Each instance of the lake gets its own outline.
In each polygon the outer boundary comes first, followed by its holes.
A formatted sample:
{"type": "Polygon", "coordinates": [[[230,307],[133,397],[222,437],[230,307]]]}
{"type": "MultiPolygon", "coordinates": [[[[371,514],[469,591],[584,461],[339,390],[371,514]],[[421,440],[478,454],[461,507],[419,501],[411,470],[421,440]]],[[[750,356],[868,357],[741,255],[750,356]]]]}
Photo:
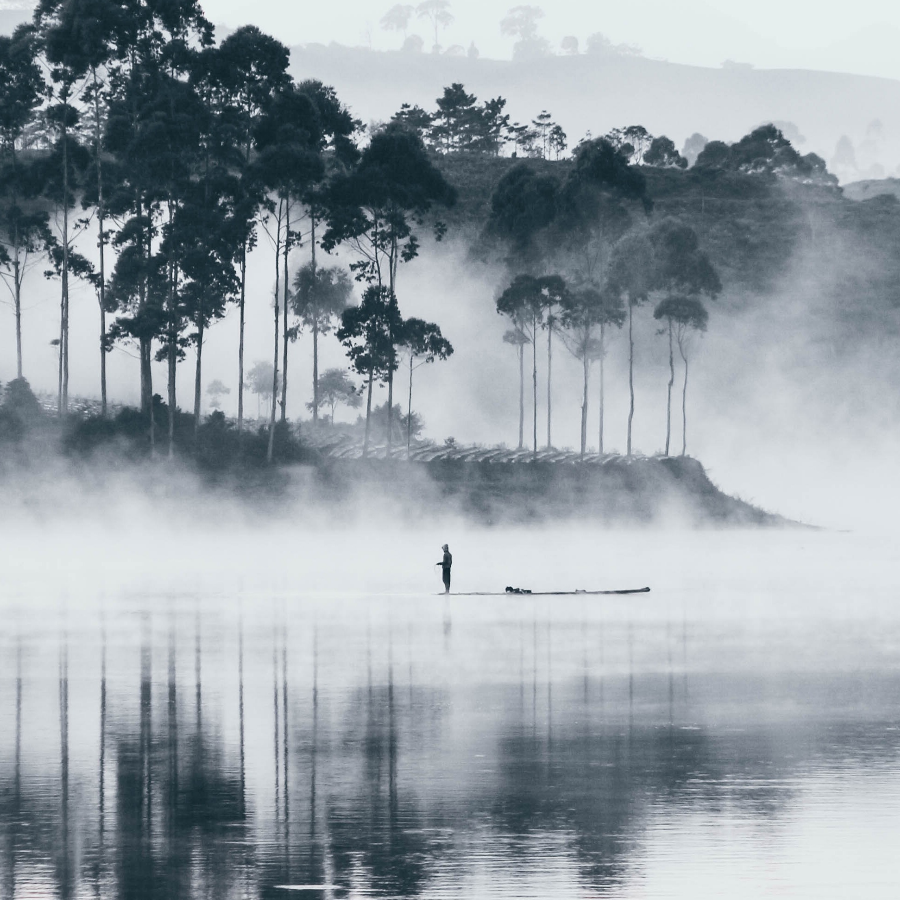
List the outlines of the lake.
{"type": "Polygon", "coordinates": [[[266,527],[193,531],[188,520],[141,537],[125,529],[44,527],[4,533],[4,586],[0,609],[0,897],[221,898],[294,897],[664,898],[687,897],[895,898],[900,888],[900,557],[896,538],[804,530],[744,532],[568,529],[475,532],[461,524],[412,530],[266,527]],[[436,563],[445,539],[454,553],[454,591],[503,591],[505,586],[561,590],[651,587],[651,593],[617,597],[441,596],[436,563]]]}

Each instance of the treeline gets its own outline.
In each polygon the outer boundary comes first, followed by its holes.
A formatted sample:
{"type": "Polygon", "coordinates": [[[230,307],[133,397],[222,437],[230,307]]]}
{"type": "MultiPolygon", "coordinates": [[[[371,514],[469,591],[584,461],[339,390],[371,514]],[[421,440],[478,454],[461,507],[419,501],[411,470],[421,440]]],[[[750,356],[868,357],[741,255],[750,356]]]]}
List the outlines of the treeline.
{"type": "MultiPolygon", "coordinates": [[[[24,278],[39,263],[60,284],[58,410],[63,418],[68,410],[69,292],[75,278],[89,283],[97,296],[101,410],[107,413],[106,353],[120,341],[138,347],[142,415],[150,448],[163,445],[173,455],[178,415],[175,373],[191,348],[195,353],[192,429],[200,430],[205,334],[232,307],[238,308],[237,433],[243,432],[245,385],[268,404],[267,458],[272,461],[277,421],[287,424],[290,344],[303,329],[313,337],[312,417],[317,422],[320,409],[365,402],[364,453],[369,449],[375,383],[388,386],[383,412],[387,453],[418,427],[411,403],[415,368],[451,356],[453,348],[436,323],[403,316],[398,295],[398,270],[416,259],[426,230],[440,241],[447,229],[439,217],[457,201],[442,159],[500,155],[507,146],[536,162],[518,160],[493,182],[480,251],[506,260],[509,278],[496,307],[510,324],[504,340],[517,348],[519,364],[519,447],[525,444],[525,347],[532,348],[532,449],[537,450],[538,339],[546,335],[547,446],[552,446],[552,361],[555,335],[582,366],[581,452],[586,453],[590,371],[599,364],[598,450],[604,452],[604,362],[611,332],[628,326],[630,402],[626,453],[632,454],[635,322],[638,309],[647,305],[668,337],[669,375],[665,453],[671,452],[676,349],[684,372],[681,387],[682,453],[686,452],[688,371],[691,335],[707,328],[707,301],[720,293],[720,277],[690,225],[654,214],[645,174],[649,168],[683,170],[696,153],[692,172],[789,177],[832,184],[822,159],[799,155],[775,126],[763,126],[732,146],[694,136],[681,154],[670,139],[634,125],[580,141],[570,159],[548,162],[566,150],[565,135],[544,110],[527,127],[509,122],[502,97],[480,103],[458,83],[446,88],[433,113],[405,105],[390,123],[368,135],[331,88],[314,79],[297,83],[288,75],[288,48],[253,27],[244,27],[217,44],[199,5],[189,0],[174,7],[159,0],[42,0],[31,24],[0,40],[0,271],[9,283],[15,314],[18,377],[23,379],[22,320],[24,278]],[[244,334],[248,298],[247,257],[265,239],[271,247],[271,361],[245,371],[244,334]],[[319,338],[331,333],[342,343],[362,389],[341,369],[319,373],[319,338]],[[401,366],[409,372],[405,418],[395,402],[394,376],[401,366]],[[152,361],[166,363],[166,400],[155,399],[152,361]],[[349,269],[323,264],[319,253],[339,250],[353,257],[349,269]],[[97,250],[85,255],[82,245],[95,238],[97,250]],[[309,256],[298,266],[301,246],[309,256]]],[[[222,384],[206,390],[215,398],[228,391],[222,384]]]]}
{"type": "MultiPolygon", "coordinates": [[[[553,339],[556,334],[582,368],[580,451],[586,453],[590,373],[595,362],[599,368],[597,450],[604,452],[605,398],[604,365],[612,332],[627,329],[628,383],[627,454],[631,456],[635,399],[634,380],[636,315],[642,306],[652,309],[651,325],[667,337],[668,371],[664,452],[668,456],[673,446],[673,394],[676,378],[676,350],[682,370],[680,407],[682,455],[686,453],[688,428],[687,401],[692,337],[706,330],[709,318],[708,303],[722,292],[722,278],[687,221],[657,213],[647,185],[648,168],[687,169],[688,163],[666,136],[654,137],[639,125],[580,142],[571,161],[560,171],[520,161],[508,169],[492,191],[482,243],[490,253],[503,253],[512,277],[495,304],[510,326],[503,339],[517,349],[519,368],[519,448],[525,444],[525,349],[531,349],[532,448],[538,449],[538,365],[542,356],[546,367],[546,447],[552,447],[552,381],[553,339]],[[537,350],[540,336],[546,338],[546,351],[537,350]]],[[[687,142],[697,151],[690,176],[703,186],[731,177],[755,179],[765,183],[782,179],[833,187],[837,182],[816,154],[800,155],[774,125],[763,125],[731,146],[695,135],[687,142]]]]}
{"type": "MultiPolygon", "coordinates": [[[[22,292],[25,275],[41,259],[60,284],[58,409],[62,417],[68,410],[69,294],[73,279],[84,279],[95,288],[98,303],[101,404],[107,410],[105,354],[116,341],[136,344],[140,358],[140,395],[151,447],[159,442],[151,362],[167,363],[167,452],[173,453],[177,403],[175,374],[189,347],[196,349],[194,428],[200,428],[203,344],[206,331],[234,304],[239,308],[238,383],[238,432],[243,428],[244,344],[248,255],[265,233],[274,249],[272,384],[268,452],[271,460],[278,405],[285,422],[288,385],[288,345],[302,326],[312,330],[316,362],[319,336],[337,325],[354,369],[366,378],[368,423],[373,380],[387,381],[391,418],[394,376],[404,348],[411,362],[446,357],[453,350],[435,324],[402,317],[395,292],[398,266],[417,257],[421,219],[433,204],[453,204],[454,192],[433,165],[419,136],[396,125],[382,129],[360,150],[361,127],[330,87],[314,80],[297,83],[288,75],[288,48],[253,27],[244,27],[216,45],[212,27],[195,1],[171,5],[154,0],[42,0],[31,24],[0,40],[0,265],[11,287],[16,324],[17,374],[22,378],[22,292]],[[350,273],[317,265],[316,247],[333,250],[340,244],[355,254],[350,273]],[[308,264],[294,273],[291,253],[304,242],[311,249],[308,264]],[[88,233],[97,235],[97,254],[79,253],[77,240],[88,233]],[[362,305],[348,309],[353,278],[364,287],[362,305]]],[[[313,416],[321,405],[317,364],[313,382],[313,416]]]]}

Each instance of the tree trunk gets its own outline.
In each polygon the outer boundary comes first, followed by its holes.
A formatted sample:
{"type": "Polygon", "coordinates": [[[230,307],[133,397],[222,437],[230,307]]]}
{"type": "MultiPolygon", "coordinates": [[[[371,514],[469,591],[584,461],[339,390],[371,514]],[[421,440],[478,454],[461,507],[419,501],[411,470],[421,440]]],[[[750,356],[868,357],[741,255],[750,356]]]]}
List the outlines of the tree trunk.
{"type": "Polygon", "coordinates": [[[604,412],[605,390],[604,378],[605,348],[605,325],[601,322],[600,341],[599,366],[600,379],[599,388],[599,429],[598,452],[601,456],[604,454],[604,412]]]}
{"type": "MultiPolygon", "coordinates": [[[[313,320],[313,424],[318,425],[319,392],[318,387],[318,315],[314,315],[313,320]]],[[[316,224],[315,216],[311,211],[310,215],[311,225],[311,269],[313,289],[315,289],[316,281],[316,236],[315,232],[316,224]]]]}
{"type": "Polygon", "coordinates": [[[551,388],[552,384],[551,378],[552,370],[552,316],[548,316],[548,341],[547,348],[548,360],[547,383],[547,450],[551,449],[552,445],[551,434],[551,426],[552,404],[551,388]]]}
{"type": "Polygon", "coordinates": [[[151,340],[146,337],[140,337],[139,342],[141,399],[141,409],[143,414],[149,416],[149,435],[151,455],[155,452],[155,420],[153,408],[151,354],[151,340]]]}
{"type": "Polygon", "coordinates": [[[629,297],[628,310],[629,355],[629,383],[630,405],[628,418],[627,435],[627,456],[631,458],[632,452],[632,425],[634,413],[634,391],[633,368],[634,349],[633,332],[633,303],[629,297]]]}
{"type": "Polygon", "coordinates": [[[242,432],[243,420],[244,366],[244,349],[245,315],[246,273],[246,241],[244,241],[242,248],[240,286],[239,311],[239,373],[237,427],[239,436],[242,432]]]}
{"type": "Polygon", "coordinates": [[[519,356],[519,417],[518,440],[518,450],[523,449],[524,441],[524,343],[520,342],[518,346],[519,356]]]}
{"type": "Polygon", "coordinates": [[[285,201],[285,235],[283,261],[283,293],[284,297],[283,310],[283,356],[282,379],[281,410],[281,422],[286,423],[286,398],[288,367],[288,342],[289,291],[288,268],[290,245],[290,199],[288,195],[285,201]]]}
{"type": "Polygon", "coordinates": [[[314,428],[318,423],[318,408],[319,404],[318,383],[318,317],[314,316],[312,325],[313,337],[313,420],[314,428]]]}
{"type": "Polygon", "coordinates": [[[106,328],[105,289],[105,257],[104,253],[106,240],[101,152],[101,123],[99,105],[99,86],[96,67],[93,71],[94,90],[95,152],[98,198],[97,205],[98,216],[99,276],[100,340],[101,416],[107,417],[107,385],[105,340],[106,328]]]}
{"type": "MultiPolygon", "coordinates": [[[[20,266],[18,252],[18,245],[15,249],[14,266],[14,296],[16,339],[17,361],[17,377],[21,379],[23,375],[22,346],[21,301],[20,266]]],[[[16,244],[18,244],[18,234],[16,231],[16,244]]]]}
{"type": "Polygon", "coordinates": [[[673,328],[671,316],[668,321],[669,356],[670,372],[670,376],[667,388],[667,420],[666,429],[665,456],[669,457],[671,428],[671,409],[672,391],[675,377],[674,364],[673,337],[673,328]]]}
{"type": "Polygon", "coordinates": [[[407,436],[407,462],[410,458],[411,434],[411,406],[412,392],[413,370],[413,357],[410,353],[409,391],[408,397],[407,436]]]}
{"type": "Polygon", "coordinates": [[[68,378],[69,374],[68,341],[69,296],[68,273],[69,242],[68,235],[68,145],[65,118],[66,112],[64,107],[63,117],[64,121],[62,134],[63,146],[63,188],[62,265],[60,359],[58,412],[62,416],[66,416],[68,409],[68,378]]]}
{"type": "MultiPolygon", "coordinates": [[[[174,443],[176,400],[177,344],[178,331],[177,326],[176,291],[177,272],[173,264],[170,272],[169,299],[168,367],[168,459],[174,459],[174,443]]],[[[172,216],[170,210],[170,222],[172,216]]]]}
{"type": "Polygon", "coordinates": [[[533,456],[536,456],[537,450],[537,378],[536,355],[536,317],[533,317],[532,330],[533,366],[532,380],[533,382],[533,456]]]}
{"type": "Polygon", "coordinates": [[[194,401],[194,439],[197,439],[201,418],[202,382],[202,352],[204,328],[203,314],[201,309],[198,324],[197,354],[195,374],[194,401]]]}
{"type": "Polygon", "coordinates": [[[373,378],[373,369],[370,369],[368,375],[368,382],[365,430],[363,452],[363,459],[367,458],[368,452],[369,441],[372,398],[373,378]]]}
{"type": "Polygon", "coordinates": [[[683,431],[682,457],[686,455],[686,396],[688,381],[688,359],[682,347],[680,347],[680,353],[684,362],[684,377],[682,399],[683,431]]]}
{"type": "Polygon", "coordinates": [[[274,293],[274,340],[273,363],[273,381],[267,451],[267,461],[270,465],[273,461],[274,439],[274,431],[276,415],[278,388],[279,317],[280,268],[281,236],[281,229],[283,210],[283,200],[279,198],[276,227],[275,270],[276,277],[274,293]]]}
{"type": "Polygon", "coordinates": [[[582,461],[586,452],[588,407],[589,377],[589,369],[590,363],[586,343],[585,345],[583,359],[583,399],[581,413],[580,450],[582,461]]]}

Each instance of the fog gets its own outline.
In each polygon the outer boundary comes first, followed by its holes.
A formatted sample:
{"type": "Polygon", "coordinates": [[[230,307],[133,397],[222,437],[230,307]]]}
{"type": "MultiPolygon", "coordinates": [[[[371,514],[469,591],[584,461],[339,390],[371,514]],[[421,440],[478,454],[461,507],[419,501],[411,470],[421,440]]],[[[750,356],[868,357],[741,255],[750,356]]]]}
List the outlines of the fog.
{"type": "MultiPolygon", "coordinates": [[[[766,294],[744,295],[728,289],[710,308],[709,332],[693,339],[688,404],[688,452],[705,463],[714,482],[725,491],[790,518],[837,528],[893,529],[897,482],[893,469],[900,440],[894,387],[900,377],[894,346],[895,314],[888,312],[850,322],[822,293],[856,271],[854,247],[839,244],[824,268],[822,255],[801,244],[785,275],[766,294]]],[[[425,240],[420,257],[400,270],[398,292],[403,312],[438,322],[456,350],[449,360],[416,369],[412,407],[424,417],[424,436],[440,442],[451,436],[460,444],[515,444],[518,424],[518,367],[515,349],[501,341],[507,323],[494,311],[494,300],[507,278],[503,265],[473,261],[467,249],[476,235],[459,233],[439,244],[425,240]]],[[[668,363],[666,342],[647,306],[636,312],[634,448],[651,456],[663,447],[668,363]]],[[[25,371],[35,389],[55,394],[56,372],[57,286],[34,272],[28,277],[23,322],[25,371]]],[[[77,282],[72,288],[70,396],[98,396],[97,305],[92,290],[77,282]]],[[[271,358],[272,251],[264,236],[250,260],[245,365],[271,358]]],[[[553,444],[577,448],[580,435],[581,366],[555,337],[553,361],[553,444]]],[[[606,371],[605,441],[607,452],[624,452],[627,415],[627,336],[621,332],[611,336],[606,371]]],[[[222,401],[226,414],[236,414],[237,313],[234,308],[209,330],[204,349],[203,387],[218,378],[232,391],[222,401]]],[[[290,348],[288,418],[309,418],[305,403],[311,398],[311,336],[304,334],[290,348]]],[[[134,348],[118,346],[107,356],[111,402],[137,404],[138,362],[134,348]]],[[[543,333],[538,342],[539,403],[538,446],[546,443],[546,342],[543,333]]],[[[194,356],[191,351],[178,368],[178,403],[189,410],[193,404],[194,356]]],[[[331,334],[320,339],[320,370],[347,365],[340,345],[331,334]]],[[[597,447],[598,371],[595,364],[591,375],[588,444],[597,447]]],[[[672,446],[680,448],[680,369],[676,376],[672,446]]],[[[401,366],[395,381],[395,401],[405,408],[407,375],[401,366]]],[[[14,377],[14,356],[7,352],[0,362],[0,382],[14,377]]],[[[165,364],[154,365],[154,391],[165,393],[165,364]]],[[[257,399],[245,389],[245,416],[256,416],[257,399]]],[[[530,384],[526,384],[526,437],[531,431],[530,384]]],[[[347,264],[348,258],[321,256],[324,264],[347,264]]],[[[297,249],[293,265],[303,264],[309,248],[297,249]]],[[[352,421],[357,411],[338,410],[338,420],[352,421]]],[[[387,390],[380,387],[372,402],[385,403],[387,390]]],[[[878,260],[869,253],[865,265],[870,268],[878,260]]]]}

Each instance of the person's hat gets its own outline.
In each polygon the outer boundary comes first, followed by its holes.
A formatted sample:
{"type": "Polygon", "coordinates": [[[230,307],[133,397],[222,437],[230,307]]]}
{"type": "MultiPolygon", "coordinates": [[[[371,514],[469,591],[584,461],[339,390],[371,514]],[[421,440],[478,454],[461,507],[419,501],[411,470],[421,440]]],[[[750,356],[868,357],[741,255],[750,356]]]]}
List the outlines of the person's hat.
{"type": "Polygon", "coordinates": [[[447,550],[449,549],[447,544],[443,544],[445,545],[442,545],[442,549],[446,551],[447,550]]]}

